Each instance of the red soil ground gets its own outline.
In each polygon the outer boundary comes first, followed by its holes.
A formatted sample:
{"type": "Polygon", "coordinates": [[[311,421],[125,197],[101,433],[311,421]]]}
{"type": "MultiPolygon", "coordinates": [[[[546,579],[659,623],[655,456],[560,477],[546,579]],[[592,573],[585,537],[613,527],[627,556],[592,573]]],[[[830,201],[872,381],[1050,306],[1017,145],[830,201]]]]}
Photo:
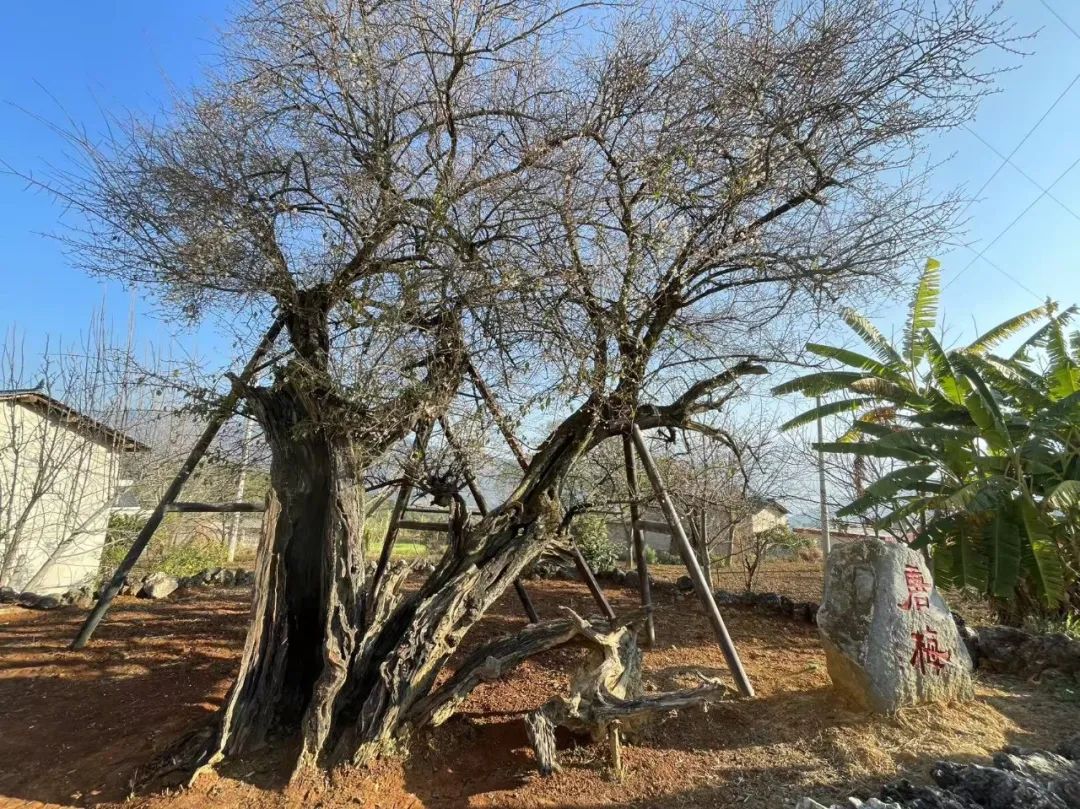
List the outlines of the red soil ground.
{"type": "MultiPolygon", "coordinates": [[[[942,756],[979,760],[1004,744],[1048,745],[1080,726],[1080,701],[1055,684],[982,679],[977,700],[967,705],[912,709],[890,718],[872,716],[841,703],[832,692],[814,628],[743,610],[728,610],[725,616],[759,696],[660,718],[624,749],[625,778],[612,780],[604,746],[568,743],[561,755],[563,771],[547,779],[537,775],[521,714],[566,689],[566,674],[582,651],[564,648],[527,662],[504,681],[480,686],[453,720],[412,740],[408,757],[381,762],[370,770],[342,771],[285,785],[273,755],[258,755],[201,778],[190,791],[127,798],[139,769],[209,717],[220,704],[236,666],[245,627],[248,595],[240,591],[203,591],[160,602],[120,599],[89,649],[77,654],[66,649],[83,615],[76,610],[34,612],[12,607],[0,612],[0,808],[47,805],[78,806],[113,803],[149,809],[312,807],[609,807],[784,807],[806,793],[823,800],[861,791],[871,795],[882,780],[903,776],[924,780],[929,764],[942,756]]],[[[727,678],[721,655],[694,600],[663,587],[657,594],[658,647],[646,655],[646,677],[652,688],[665,689],[693,684],[692,670],[727,678]]],[[[584,614],[593,611],[586,590],[574,582],[535,582],[529,586],[542,616],[553,616],[563,604],[584,614]]],[[[512,592],[479,626],[472,641],[522,625],[512,592]]],[[[608,591],[617,609],[632,609],[635,595],[626,589],[608,591]]]]}

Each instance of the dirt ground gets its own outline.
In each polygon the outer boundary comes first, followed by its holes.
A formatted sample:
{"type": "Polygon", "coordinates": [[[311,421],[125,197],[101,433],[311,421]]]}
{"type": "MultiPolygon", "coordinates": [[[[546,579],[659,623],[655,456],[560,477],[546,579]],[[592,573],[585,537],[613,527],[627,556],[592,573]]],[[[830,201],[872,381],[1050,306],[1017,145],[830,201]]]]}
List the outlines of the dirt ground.
{"type": "MultiPolygon", "coordinates": [[[[876,717],[841,703],[832,693],[816,631],[811,627],[734,608],[724,613],[758,696],[660,718],[623,750],[626,775],[620,784],[611,779],[605,747],[564,739],[563,771],[547,779],[537,775],[521,715],[567,687],[566,672],[580,650],[557,650],[526,663],[505,680],[480,687],[450,723],[413,739],[409,757],[284,785],[272,755],[258,755],[203,777],[186,793],[128,797],[137,770],[189,730],[206,721],[221,702],[239,658],[247,612],[247,592],[207,590],[160,603],[121,598],[88,650],[75,654],[66,648],[83,615],[77,610],[34,612],[12,607],[0,612],[0,808],[113,804],[150,809],[233,809],[381,807],[397,809],[469,807],[786,807],[807,793],[823,801],[854,793],[873,794],[881,781],[902,776],[925,781],[929,764],[944,756],[977,761],[1005,744],[1049,745],[1080,726],[1080,705],[1052,684],[980,678],[977,701],[966,705],[911,709],[892,718],[876,717]]],[[[695,599],[663,586],[657,591],[657,648],[646,653],[646,677],[652,688],[665,689],[693,684],[691,670],[728,678],[723,659],[695,599]]],[[[529,587],[541,616],[553,616],[562,604],[584,613],[592,612],[587,590],[573,582],[532,582],[529,587]]],[[[479,626],[471,642],[522,625],[512,592],[479,626]]],[[[760,587],[812,599],[820,585],[775,571],[776,584],[764,577],[760,587]]],[[[618,611],[634,607],[635,593],[612,587],[607,593],[618,611]]]]}

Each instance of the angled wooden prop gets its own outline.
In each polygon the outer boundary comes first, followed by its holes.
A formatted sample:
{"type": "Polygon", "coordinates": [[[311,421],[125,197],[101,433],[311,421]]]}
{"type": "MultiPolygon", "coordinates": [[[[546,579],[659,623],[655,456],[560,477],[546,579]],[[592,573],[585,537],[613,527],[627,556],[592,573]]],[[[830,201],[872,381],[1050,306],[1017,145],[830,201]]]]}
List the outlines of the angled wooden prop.
{"type": "Polygon", "coordinates": [[[636,466],[632,438],[625,434],[622,439],[628,491],[630,502],[631,528],[634,553],[639,579],[639,589],[641,605],[647,612],[644,626],[647,646],[651,648],[655,645],[655,629],[652,612],[651,587],[646,556],[645,544],[638,497],[636,466]]]}
{"type": "Polygon", "coordinates": [[[241,396],[241,388],[253,378],[263,357],[268,353],[284,325],[284,316],[278,316],[268,330],[245,366],[235,380],[229,393],[223,398],[184,462],[140,532],[79,631],[71,646],[75,650],[83,649],[90,639],[165,515],[178,496],[225,421],[231,416],[241,396]]]}
{"type": "Polygon", "coordinates": [[[708,582],[697,559],[658,469],[652,457],[640,428],[636,424],[631,426],[631,436],[650,482],[679,546],[680,552],[696,591],[705,609],[729,668],[742,694],[749,697],[754,696],[754,691],[725,625],[708,582]]]}
{"type": "MultiPolygon", "coordinates": [[[[467,485],[473,497],[478,512],[482,516],[488,513],[487,501],[482,492],[478,482],[467,461],[464,448],[458,441],[451,428],[448,420],[444,417],[440,417],[440,424],[447,441],[458,455],[467,485]]],[[[539,617],[534,605],[522,581],[518,578],[514,580],[514,588],[530,623],[534,624],[539,622],[539,617]]]]}
{"type": "MultiPolygon", "coordinates": [[[[468,370],[476,389],[488,407],[500,431],[522,469],[527,470],[530,464],[524,449],[507,424],[503,414],[492,392],[473,365],[469,363],[468,370]]],[[[575,542],[571,537],[570,545],[573,559],[579,574],[585,583],[595,601],[608,621],[614,623],[617,619],[610,604],[599,585],[594,573],[575,542]]]]}

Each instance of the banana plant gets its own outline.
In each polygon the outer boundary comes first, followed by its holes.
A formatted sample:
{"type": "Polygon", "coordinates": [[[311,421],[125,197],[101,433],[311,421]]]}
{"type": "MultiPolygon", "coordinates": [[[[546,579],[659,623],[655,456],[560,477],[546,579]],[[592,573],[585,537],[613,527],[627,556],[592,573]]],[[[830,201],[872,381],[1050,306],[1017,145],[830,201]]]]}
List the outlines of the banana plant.
{"type": "Polygon", "coordinates": [[[819,370],[776,387],[773,392],[835,397],[787,421],[786,430],[829,416],[846,416],[851,422],[838,441],[817,445],[826,452],[890,459],[895,466],[837,514],[841,516],[877,513],[880,528],[916,523],[911,545],[931,552],[937,578],[945,583],[974,587],[1001,600],[1032,592],[1046,608],[1062,603],[1080,570],[1080,333],[1066,330],[1077,308],[1059,311],[1051,301],[1002,322],[963,347],[946,350],[935,334],[940,298],[940,264],[930,260],[919,279],[898,346],[894,346],[864,317],[848,310],[841,317],[866,347],[863,351],[808,343],[807,351],[842,367],[819,370]],[[1003,343],[1039,321],[1046,321],[1009,356],[994,353],[1003,343]]]}

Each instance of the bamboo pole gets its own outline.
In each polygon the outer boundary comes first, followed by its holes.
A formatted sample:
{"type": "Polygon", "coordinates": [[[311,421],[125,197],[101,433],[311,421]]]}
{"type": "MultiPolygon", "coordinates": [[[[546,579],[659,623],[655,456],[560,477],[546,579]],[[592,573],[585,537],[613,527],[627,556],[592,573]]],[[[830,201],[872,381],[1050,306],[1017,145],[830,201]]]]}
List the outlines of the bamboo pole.
{"type": "Polygon", "coordinates": [[[630,503],[631,531],[634,555],[638,574],[640,603],[647,612],[645,624],[646,644],[650,648],[655,645],[655,629],[647,558],[640,511],[635,459],[632,440],[629,435],[624,435],[622,440],[628,492],[630,503]]]}
{"type": "Polygon", "coordinates": [[[700,566],[661,476],[640,430],[636,424],[631,426],[633,442],[665,516],[668,520],[695,589],[705,608],[708,619],[712,625],[729,668],[742,694],[749,697],[754,696],[754,691],[725,625],[709,585],[700,566]]]}
{"type": "Polygon", "coordinates": [[[284,316],[278,316],[269,328],[250,358],[234,382],[229,393],[223,398],[184,462],[173,479],[99,598],[95,606],[84,622],[72,644],[71,649],[79,650],[85,647],[161,522],[169,505],[175,501],[185,484],[208,449],[223,424],[232,414],[241,397],[242,387],[252,379],[257,371],[259,363],[269,351],[284,325],[284,316]]]}

